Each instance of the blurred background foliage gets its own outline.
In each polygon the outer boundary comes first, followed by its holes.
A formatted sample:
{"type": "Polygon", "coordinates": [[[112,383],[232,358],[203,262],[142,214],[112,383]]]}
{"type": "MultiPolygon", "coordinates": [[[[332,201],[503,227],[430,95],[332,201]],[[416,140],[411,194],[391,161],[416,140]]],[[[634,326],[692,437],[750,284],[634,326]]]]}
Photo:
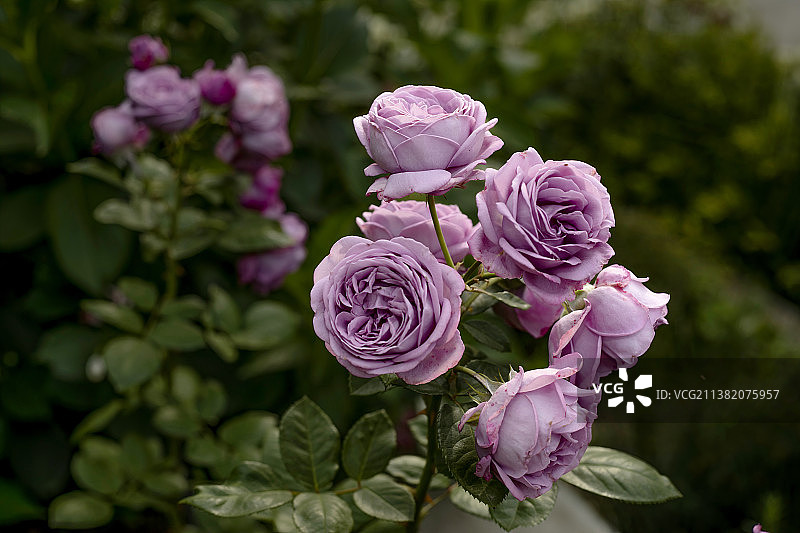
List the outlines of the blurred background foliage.
{"type": "MultiPolygon", "coordinates": [[[[234,52],[245,52],[251,64],[266,64],[285,80],[292,107],[293,154],[283,159],[285,202],[311,224],[308,261],[273,298],[294,307],[304,318],[295,339],[279,354],[255,354],[230,365],[200,353],[183,362],[223,383],[229,399],[223,420],[253,408],[279,413],[304,392],[323,405],[340,428],[348,427],[366,401],[348,397],[346,373],[313,337],[308,297],[313,269],[339,236],[356,232],[353,218],[375,199],[365,199],[367,158],[353,133],[352,117],[365,113],[377,93],[408,84],[436,84],[470,94],[500,120],[494,131],[506,145],[489,163],[498,166],[512,153],[533,146],[547,159],[579,159],[595,165],[612,195],[617,222],[612,238],[616,261],[651,279],[650,289],[671,292],[670,325],[661,329],[647,357],[797,357],[800,334],[800,211],[795,204],[800,192],[800,91],[796,66],[780,61],[758,32],[743,26],[728,4],[716,0],[582,1],[532,0],[330,0],[198,0],[173,3],[165,0],[8,0],[0,4],[0,255],[5,279],[0,298],[0,526],[43,532],[48,502],[77,486],[70,473],[70,460],[78,451],[68,437],[85,415],[116,397],[107,381],[93,382],[86,369],[97,341],[73,341],[69,329],[87,321],[79,306],[80,298],[110,296],[121,273],[158,277],[157,265],[142,263],[130,231],[93,222],[91,210],[114,192],[99,183],[67,174],[65,164],[90,154],[92,112],[121,101],[129,38],[144,32],[161,36],[170,46],[173,60],[187,76],[210,58],[225,67],[234,52]]],[[[686,497],[660,506],[598,505],[620,531],[743,531],[756,520],[778,533],[800,528],[798,426],[698,424],[606,425],[597,423],[593,444],[617,447],[643,457],[672,478],[686,497]]],[[[233,263],[202,253],[186,263],[180,289],[205,295],[211,282],[226,288],[240,304],[256,298],[236,283],[233,263]]],[[[163,531],[163,514],[120,512],[108,531],[163,531]]],[[[512,354],[500,354],[531,367],[544,364],[544,344],[517,338],[512,354]]],[[[146,437],[154,433],[148,419],[118,420],[105,431],[113,439],[134,426],[146,437]]],[[[401,390],[382,396],[395,419],[414,414],[401,390]]],[[[474,217],[479,183],[448,196],[474,217]]],[[[233,526],[206,523],[203,531],[233,530],[233,526]]],[[[193,469],[192,482],[210,476],[193,469]]],[[[109,332],[100,327],[92,333],[100,339],[109,332]]]]}

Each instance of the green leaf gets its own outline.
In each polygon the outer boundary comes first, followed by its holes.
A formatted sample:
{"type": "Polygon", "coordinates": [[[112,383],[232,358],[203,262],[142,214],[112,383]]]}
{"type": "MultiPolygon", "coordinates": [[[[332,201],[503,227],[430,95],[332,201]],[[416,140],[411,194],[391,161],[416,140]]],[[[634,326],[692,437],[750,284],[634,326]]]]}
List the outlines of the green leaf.
{"type": "Polygon", "coordinates": [[[120,289],[130,301],[140,309],[144,311],[151,311],[157,302],[158,296],[158,290],[154,284],[139,278],[131,277],[124,277],[117,282],[120,289]]]}
{"type": "Polygon", "coordinates": [[[144,323],[141,315],[129,307],[125,307],[106,300],[83,300],[80,307],[86,312],[106,323],[128,332],[133,333],[140,333],[144,327],[144,323]]]}
{"type": "Polygon", "coordinates": [[[124,186],[117,168],[97,158],[89,157],[70,163],[66,165],[66,170],[71,173],[94,178],[124,189],[124,186]]]}
{"type": "Polygon", "coordinates": [[[206,308],[206,304],[199,296],[189,295],[172,300],[164,304],[161,310],[162,316],[169,317],[175,317],[189,319],[195,319],[199,317],[206,308]]]}
{"type": "Polygon", "coordinates": [[[124,401],[120,399],[116,399],[111,401],[87,415],[76,427],[69,440],[73,443],[80,441],[84,436],[104,429],[123,409],[125,405],[124,401]]]}
{"type": "Polygon", "coordinates": [[[462,321],[461,325],[475,340],[488,347],[501,352],[506,352],[510,350],[510,341],[504,331],[496,325],[488,321],[479,319],[462,321]]]}
{"type": "Polygon", "coordinates": [[[130,432],[125,434],[122,438],[121,443],[122,450],[121,455],[121,460],[123,468],[125,472],[137,479],[141,479],[146,473],[163,459],[163,451],[160,439],[156,437],[145,437],[137,433],[130,432]]]}
{"type": "Polygon", "coordinates": [[[148,336],[148,338],[157,344],[167,349],[189,352],[205,347],[205,341],[203,335],[203,331],[196,325],[184,319],[175,318],[167,318],[157,323],[148,336]]]}
{"type": "Polygon", "coordinates": [[[48,153],[50,146],[50,124],[48,124],[48,116],[46,110],[41,103],[34,99],[26,96],[20,96],[5,94],[0,104],[0,117],[23,124],[33,131],[36,142],[36,156],[41,157],[48,153]]]}
{"type": "Polygon", "coordinates": [[[237,304],[225,290],[216,285],[211,285],[208,289],[210,300],[209,308],[211,316],[211,320],[214,327],[229,333],[236,331],[241,327],[241,316],[239,308],[237,304]]]}
{"type": "Polygon", "coordinates": [[[237,376],[241,379],[248,379],[266,374],[285,370],[302,366],[306,360],[305,358],[307,347],[303,342],[291,342],[287,344],[282,344],[269,350],[260,352],[252,356],[247,363],[242,365],[237,372],[237,376]]]}
{"type": "MultiPolygon", "coordinates": [[[[422,475],[426,462],[425,458],[414,455],[404,455],[392,458],[386,468],[386,472],[392,476],[399,479],[412,486],[418,485],[422,475]]],[[[452,480],[441,474],[438,473],[433,476],[430,487],[432,491],[445,488],[452,484],[452,480]]]]}
{"type": "Polygon", "coordinates": [[[239,37],[239,32],[237,28],[240,26],[239,13],[235,8],[222,2],[214,0],[196,0],[192,5],[192,9],[207,23],[218,30],[228,42],[235,42],[239,37]]]}
{"type": "Polygon", "coordinates": [[[683,496],[667,477],[661,474],[652,466],[637,458],[620,451],[603,447],[589,446],[578,466],[560,478],[565,481],[587,491],[609,498],[638,503],[658,503],[683,496]]]}
{"type": "Polygon", "coordinates": [[[351,531],[353,524],[352,514],[348,505],[339,497],[332,494],[301,493],[294,498],[294,520],[297,527],[302,533],[317,533],[321,532],[332,533],[347,533],[351,531]]]}
{"type": "Polygon", "coordinates": [[[464,412],[459,405],[444,397],[444,399],[436,420],[439,446],[444,456],[445,463],[457,482],[461,486],[476,498],[491,507],[499,504],[508,492],[504,485],[496,479],[486,481],[478,477],[475,473],[478,457],[475,441],[474,432],[471,426],[465,425],[460,433],[457,426],[464,412]]]}
{"type": "Polygon", "coordinates": [[[378,475],[363,482],[361,489],[355,492],[353,497],[356,504],[363,512],[376,518],[399,522],[413,520],[415,507],[415,502],[410,492],[403,486],[393,481],[387,475],[378,475]]]}
{"type": "Polygon", "coordinates": [[[254,492],[240,486],[218,485],[202,485],[197,487],[197,494],[183,499],[180,503],[189,504],[219,517],[240,517],[280,506],[292,500],[292,495],[290,491],[282,490],[270,490],[254,492]]]}
{"type": "Polygon", "coordinates": [[[116,224],[133,231],[142,232],[154,229],[166,215],[166,208],[164,204],[144,198],[131,200],[130,202],[114,198],[111,198],[103,202],[95,208],[93,215],[96,220],[104,224],[116,224]]]}
{"type": "Polygon", "coordinates": [[[224,412],[228,401],[226,391],[222,384],[215,380],[207,380],[205,384],[202,388],[196,403],[196,407],[202,419],[210,424],[216,424],[224,412]]]}
{"type": "Polygon", "coordinates": [[[125,481],[121,460],[122,448],[118,443],[102,437],[89,437],[82,442],[80,451],[73,456],[70,467],[73,477],[78,485],[82,488],[104,494],[112,494],[117,492],[122,486],[125,481]]]}
{"type": "Polygon", "coordinates": [[[48,512],[48,526],[52,529],[89,529],[99,527],[108,523],[113,518],[114,510],[110,503],[89,493],[81,491],[74,491],[59,496],[51,502],[48,512]]]}
{"type": "Polygon", "coordinates": [[[501,503],[490,510],[491,516],[497,524],[507,531],[520,527],[533,527],[544,521],[551,513],[555,506],[557,494],[557,485],[554,484],[552,489],[546,493],[534,499],[529,498],[520,502],[510,494],[501,503]]]}
{"type": "Polygon", "coordinates": [[[18,484],[8,480],[0,478],[0,526],[5,525],[11,525],[23,521],[43,518],[43,508],[27,495],[23,488],[18,484]]]}
{"type": "Polygon", "coordinates": [[[210,467],[222,463],[226,457],[225,449],[211,436],[207,435],[202,435],[187,439],[185,455],[187,461],[193,465],[205,467],[210,467]]]}
{"type": "Polygon", "coordinates": [[[325,490],[331,485],[338,469],[338,457],[340,445],[339,433],[336,427],[323,410],[307,397],[303,397],[289,408],[281,420],[279,443],[283,464],[291,465],[290,472],[299,482],[316,491],[325,490]]]}
{"type": "Polygon", "coordinates": [[[360,396],[365,396],[384,392],[389,389],[380,376],[371,378],[359,378],[351,374],[348,376],[349,382],[349,390],[351,395],[360,396]]]}
{"type": "Polygon", "coordinates": [[[486,504],[476,499],[462,488],[463,487],[457,486],[450,492],[450,500],[454,506],[463,511],[478,517],[486,519],[491,519],[490,510],[486,504]]]}
{"type": "Polygon", "coordinates": [[[180,403],[185,406],[194,406],[197,397],[201,386],[201,379],[199,375],[193,368],[182,365],[178,365],[173,368],[171,374],[171,391],[174,398],[180,403]]]}
{"type": "Polygon", "coordinates": [[[165,498],[171,499],[176,498],[185,494],[188,488],[188,483],[184,474],[175,471],[161,470],[146,474],[141,480],[147,490],[165,498]]]}
{"type": "Polygon", "coordinates": [[[167,405],[159,408],[155,413],[153,417],[153,424],[155,428],[165,435],[170,437],[181,438],[187,438],[192,436],[199,432],[202,427],[199,420],[194,416],[178,406],[172,405],[167,405]]]}
{"type": "Polygon", "coordinates": [[[220,247],[229,252],[238,253],[258,252],[295,245],[294,240],[282,232],[278,222],[253,213],[245,212],[237,219],[231,222],[228,227],[220,236],[217,242],[220,247]]]}
{"type": "Polygon", "coordinates": [[[232,333],[231,337],[236,345],[241,349],[254,350],[261,350],[274,347],[294,334],[300,322],[298,315],[287,306],[273,301],[259,301],[250,306],[247,310],[244,317],[244,327],[240,330],[232,333]]]}
{"type": "Polygon", "coordinates": [[[42,337],[36,352],[37,359],[48,364],[53,375],[59,379],[66,381],[83,381],[86,377],[86,364],[96,345],[102,337],[98,332],[76,324],[65,324],[52,329],[48,330],[42,337]]]}
{"type": "Polygon", "coordinates": [[[396,434],[392,422],[384,410],[379,410],[365,415],[354,424],[344,439],[342,455],[342,464],[345,471],[348,475],[357,481],[370,478],[384,470],[393,454],[396,446],[396,434]]]}
{"type": "Polygon", "coordinates": [[[45,189],[41,187],[26,187],[9,193],[4,193],[0,200],[0,251],[15,251],[24,249],[35,243],[43,236],[45,229],[42,207],[45,197],[45,189]]]}
{"type": "Polygon", "coordinates": [[[225,333],[211,330],[207,330],[204,334],[205,341],[212,350],[224,361],[230,363],[235,362],[238,358],[238,351],[233,341],[229,335],[225,333]]]}
{"type": "Polygon", "coordinates": [[[281,474],[267,464],[254,461],[245,461],[234,469],[226,484],[240,486],[251,491],[263,491],[269,489],[283,488],[283,478],[281,474]]]}
{"type": "Polygon", "coordinates": [[[361,533],[404,533],[406,530],[404,526],[398,523],[382,520],[374,520],[358,531],[361,533]]]}
{"type": "Polygon", "coordinates": [[[162,352],[145,340],[133,337],[117,337],[109,342],[105,347],[103,354],[107,365],[110,381],[117,391],[123,391],[145,382],[158,372],[163,356],[162,352]]]}
{"type": "Polygon", "coordinates": [[[45,211],[48,232],[50,236],[57,261],[67,278],[81,288],[92,294],[98,295],[102,293],[106,285],[116,278],[127,260],[131,243],[131,234],[122,228],[100,224],[92,218],[91,213],[95,206],[106,194],[105,188],[76,176],[70,176],[59,181],[50,190],[45,211]]]}
{"type": "Polygon", "coordinates": [[[529,309],[531,305],[521,298],[508,291],[498,291],[496,292],[484,290],[476,287],[473,291],[489,297],[510,307],[524,310],[529,309]]]}

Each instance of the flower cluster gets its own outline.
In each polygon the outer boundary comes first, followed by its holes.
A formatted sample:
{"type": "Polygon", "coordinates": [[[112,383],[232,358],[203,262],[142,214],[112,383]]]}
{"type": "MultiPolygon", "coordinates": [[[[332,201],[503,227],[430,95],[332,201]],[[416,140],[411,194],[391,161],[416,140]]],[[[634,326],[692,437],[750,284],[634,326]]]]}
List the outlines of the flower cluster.
{"type": "Polygon", "coordinates": [[[514,309],[497,302],[497,313],[536,338],[549,335],[550,366],[542,369],[512,371],[506,383],[494,385],[480,377],[488,391],[478,405],[466,411],[458,426],[459,432],[467,422],[476,422],[477,477],[498,477],[516,499],[535,498],[550,490],[555,480],[577,466],[588,446],[600,398],[594,385],[614,370],[632,367],[653,341],[655,329],[666,322],[668,295],[649,291],[640,279],[618,264],[602,269],[615,253],[608,242],[615,221],[609,194],[596,169],[580,160],[544,161],[533,148],[513,154],[499,169],[483,168],[487,158],[504,144],[488,131],[495,125],[480,102],[451,90],[425,86],[407,86],[377,97],[367,114],[354,119],[355,133],[374,163],[366,167],[365,174],[376,179],[366,192],[384,201],[363,214],[356,222],[367,239],[351,236],[340,239],[315,271],[311,302],[316,333],[339,362],[354,375],[363,378],[395,374],[408,384],[426,383],[448,372],[464,358],[464,346],[458,327],[462,315],[461,291],[491,296],[490,284],[508,279],[519,279],[514,309]],[[485,188],[475,196],[479,223],[475,224],[455,206],[436,204],[435,198],[476,178],[485,180],[485,188]],[[414,200],[394,201],[414,193],[427,194],[427,202],[414,200]]]}
{"type": "Polygon", "coordinates": [[[160,39],[146,34],[131,39],[129,46],[132,69],[125,74],[126,99],[119,106],[102,109],[94,115],[91,123],[95,139],[95,151],[110,156],[129,157],[132,152],[143,149],[154,132],[169,135],[177,135],[210,123],[223,123],[228,126],[217,142],[213,153],[236,170],[252,176],[252,185],[240,198],[241,205],[277,222],[293,243],[289,246],[243,257],[239,260],[238,269],[240,282],[252,285],[255,291],[266,294],[281,284],[286,275],[298,269],[306,255],[304,246],[308,231],[307,226],[298,216],[287,212],[280,198],[282,171],[271,164],[274,160],[289,153],[292,148],[288,133],[289,105],[282,80],[265,66],[248,67],[245,57],[237,54],[225,70],[216,69],[213,61],[209,60],[189,78],[182,77],[179,68],[165,63],[169,58],[168,50],[160,39]]]}

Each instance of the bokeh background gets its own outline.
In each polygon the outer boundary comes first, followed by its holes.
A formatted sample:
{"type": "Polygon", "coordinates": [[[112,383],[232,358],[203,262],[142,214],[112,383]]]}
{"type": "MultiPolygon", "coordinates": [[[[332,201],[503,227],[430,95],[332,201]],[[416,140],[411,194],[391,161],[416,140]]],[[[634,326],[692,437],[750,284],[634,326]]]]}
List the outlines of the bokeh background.
{"type": "MultiPolygon", "coordinates": [[[[608,0],[352,0],[190,0],[7,0],[0,4],[0,260],[4,281],[0,289],[0,526],[12,531],[45,531],[47,502],[75,487],[69,467],[75,448],[68,438],[82,417],[115,397],[108,383],[90,381],[83,370],[92,351],[71,350],[68,361],[42,350],[42,339],[53,329],[80,322],[79,299],[105,295],[121,272],[154,273],[158,267],[138,260],[137,244],[123,228],[100,227],[90,219],[93,206],[114,192],[86,179],[77,187],[64,187],[65,164],[91,154],[91,113],[122,98],[128,39],[143,32],[163,37],[186,76],[211,58],[223,68],[235,52],[244,52],[252,64],[266,64],[285,80],[291,104],[292,154],[282,159],[284,200],[311,225],[308,260],[274,297],[296,308],[305,318],[291,349],[281,356],[222,366],[199,354],[193,365],[223,381],[229,393],[227,417],[251,408],[280,413],[303,393],[323,405],[341,429],[382,401],[398,419],[409,414],[402,390],[363,400],[348,396],[346,373],[314,338],[307,302],[313,268],[341,235],[357,233],[353,219],[375,200],[363,197],[370,180],[361,171],[369,162],[352,129],[352,117],[365,113],[376,94],[407,84],[434,84],[467,93],[484,103],[505,146],[489,163],[500,166],[510,154],[533,145],[545,159],[579,159],[596,166],[611,194],[618,223],[611,239],[617,262],[650,279],[651,289],[670,293],[669,326],[661,328],[647,357],[800,357],[800,71],[791,50],[776,50],[775,40],[740,6],[717,0],[612,1],[608,0]]],[[[625,532],[746,531],[758,520],[772,533],[800,530],[800,428],[799,424],[598,424],[593,444],[616,447],[648,460],[672,479],[685,498],[654,507],[591,500],[613,527],[625,532]]],[[[183,291],[203,293],[212,281],[228,288],[239,299],[254,298],[236,284],[234,264],[210,253],[191,259],[181,282],[183,291]]],[[[163,524],[156,514],[119,513],[107,531],[159,531],[163,524]]],[[[544,345],[530,342],[508,356],[529,367],[544,365],[544,345]]],[[[478,183],[447,196],[474,218],[478,183]]],[[[128,422],[149,431],[146,419],[128,422]]]]}

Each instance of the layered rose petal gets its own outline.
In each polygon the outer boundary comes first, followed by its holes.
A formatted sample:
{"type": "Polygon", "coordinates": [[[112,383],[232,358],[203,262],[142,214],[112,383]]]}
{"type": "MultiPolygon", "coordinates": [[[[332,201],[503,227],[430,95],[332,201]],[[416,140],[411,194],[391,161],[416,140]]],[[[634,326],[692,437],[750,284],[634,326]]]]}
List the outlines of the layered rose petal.
{"type": "Polygon", "coordinates": [[[613,254],[613,250],[607,243],[614,220],[608,193],[595,169],[584,163],[572,161],[543,161],[536,151],[529,147],[527,151],[515,154],[497,172],[486,172],[486,189],[476,196],[480,226],[469,242],[471,253],[491,271],[503,277],[523,279],[531,298],[551,306],[558,305],[598,272],[613,254]]]}
{"type": "Polygon", "coordinates": [[[457,329],[460,318],[460,295],[464,288],[464,282],[455,270],[440,263],[426,246],[414,240],[402,237],[372,241],[353,236],[341,238],[332,248],[331,252],[318,266],[314,274],[314,286],[311,292],[311,305],[315,314],[313,324],[315,331],[338,361],[354,375],[362,378],[394,373],[411,385],[429,382],[457,364],[465,349],[457,329]]]}
{"type": "MultiPolygon", "coordinates": [[[[555,481],[578,464],[591,439],[591,426],[596,416],[596,402],[590,410],[581,405],[581,399],[594,397],[594,393],[579,388],[565,380],[577,371],[576,367],[551,367],[544,369],[512,372],[509,381],[498,388],[489,400],[466,412],[459,425],[459,430],[476,413],[480,413],[475,431],[479,460],[475,475],[489,480],[494,474],[504,483],[514,497],[521,501],[527,498],[535,498],[549,491],[555,481]]],[[[575,355],[569,359],[575,363],[580,357],[575,355]]]]}
{"type": "Polygon", "coordinates": [[[618,265],[612,265],[600,272],[594,286],[588,285],[581,291],[582,309],[575,310],[559,319],[552,328],[549,339],[549,351],[552,364],[566,353],[577,352],[583,356],[583,366],[572,380],[577,386],[587,388],[617,369],[632,367],[649,348],[655,336],[655,329],[666,321],[668,294],[652,292],[643,285],[647,278],[638,278],[625,268],[618,265]]]}
{"type": "MultiPolygon", "coordinates": [[[[371,240],[388,239],[399,236],[413,239],[427,246],[441,263],[445,262],[427,203],[419,201],[383,202],[380,206],[371,205],[369,211],[362,214],[362,218],[357,218],[356,222],[365,236],[371,240]]],[[[436,211],[445,241],[453,261],[458,262],[464,259],[468,252],[467,242],[477,227],[455,205],[436,204],[436,211]]]]}
{"type": "Polygon", "coordinates": [[[489,129],[497,123],[496,119],[487,122],[485,107],[466,95],[432,86],[404,86],[391,93],[383,93],[375,99],[368,114],[355,118],[353,122],[357,137],[375,163],[364,170],[367,176],[389,174],[376,180],[366,194],[377,193],[379,199],[393,200],[414,193],[441,195],[467,181],[481,178],[483,173],[475,168],[504,144],[499,138],[489,133],[489,129]]]}
{"type": "Polygon", "coordinates": [[[173,133],[184,130],[191,126],[199,117],[201,101],[200,88],[195,80],[181,78],[177,67],[161,65],[143,71],[131,70],[126,74],[125,83],[126,92],[132,106],[132,111],[136,119],[151,127],[166,132],[173,133]]]}

